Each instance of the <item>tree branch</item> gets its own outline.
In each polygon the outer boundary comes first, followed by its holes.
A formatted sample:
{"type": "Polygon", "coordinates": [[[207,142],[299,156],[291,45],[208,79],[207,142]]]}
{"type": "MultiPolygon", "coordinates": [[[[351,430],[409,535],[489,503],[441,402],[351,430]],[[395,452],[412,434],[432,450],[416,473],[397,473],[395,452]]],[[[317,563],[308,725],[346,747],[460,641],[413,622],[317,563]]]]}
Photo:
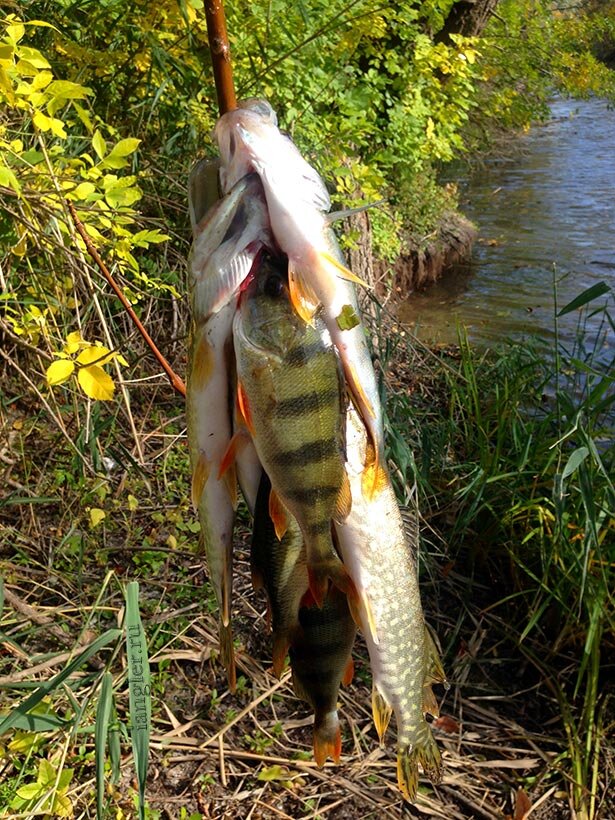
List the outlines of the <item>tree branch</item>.
{"type": "Polygon", "coordinates": [[[87,250],[97,267],[114,291],[124,308],[139,331],[167,376],[173,388],[185,398],[186,390],[184,382],[173,370],[137,316],[120,287],[117,284],[87,234],[84,227],[77,214],[72,202],[67,200],[67,204],[76,229],[84,242],[87,250]]]}

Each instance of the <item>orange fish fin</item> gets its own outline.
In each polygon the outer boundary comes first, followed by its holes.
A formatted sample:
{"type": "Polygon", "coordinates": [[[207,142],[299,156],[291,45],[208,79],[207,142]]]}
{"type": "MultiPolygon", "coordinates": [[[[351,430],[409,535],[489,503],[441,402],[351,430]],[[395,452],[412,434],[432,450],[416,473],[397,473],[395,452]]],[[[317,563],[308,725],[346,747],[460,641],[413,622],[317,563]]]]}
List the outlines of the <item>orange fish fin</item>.
{"type": "Polygon", "coordinates": [[[300,608],[311,608],[317,606],[316,600],[315,600],[313,595],[311,589],[308,589],[301,598],[300,603],[300,608]]]}
{"type": "Polygon", "coordinates": [[[289,293],[291,303],[296,312],[307,324],[312,325],[314,315],[320,304],[320,300],[302,275],[300,274],[289,265],[289,293]]]}
{"type": "Polygon", "coordinates": [[[238,455],[245,447],[248,443],[249,439],[244,430],[238,430],[231,438],[224,454],[220,462],[217,478],[220,480],[235,462],[238,455]]]}
{"type": "Polygon", "coordinates": [[[242,418],[247,428],[253,437],[255,433],[251,411],[249,404],[248,399],[242,384],[238,380],[237,385],[237,394],[236,392],[237,407],[242,418]]]}
{"type": "Polygon", "coordinates": [[[349,389],[354,402],[364,422],[368,427],[366,417],[367,415],[372,419],[376,419],[376,413],[363,387],[355,366],[351,362],[347,362],[342,358],[343,365],[347,383],[349,389]]]}
{"type": "Polygon", "coordinates": [[[338,276],[344,279],[365,287],[370,287],[366,282],[356,275],[332,255],[325,251],[320,251],[319,254],[327,263],[335,267],[338,276]]]}
{"type": "Polygon", "coordinates": [[[290,645],[290,644],[287,634],[274,633],[273,640],[272,663],[274,675],[279,679],[281,677],[290,645]]]}
{"type": "Polygon", "coordinates": [[[317,607],[321,609],[328,592],[329,584],[328,574],[326,570],[323,571],[322,567],[316,568],[308,566],[308,577],[309,589],[308,591],[317,607]]]}
{"type": "Polygon", "coordinates": [[[346,666],[342,677],[341,682],[346,687],[350,685],[353,679],[354,675],[354,662],[351,656],[346,666]]]}
{"type": "Polygon", "coordinates": [[[358,594],[354,584],[342,562],[336,556],[332,556],[330,560],[320,561],[307,566],[309,589],[318,607],[322,608],[329,589],[329,580],[338,589],[347,595],[348,599],[356,598],[358,594]]]}
{"type": "Polygon", "coordinates": [[[373,460],[366,465],[362,474],[361,485],[363,496],[369,501],[373,500],[387,486],[389,479],[387,471],[380,462],[377,450],[374,455],[373,460]]]}
{"type": "Polygon", "coordinates": [[[201,497],[210,472],[210,466],[204,454],[200,453],[192,475],[191,496],[194,508],[198,509],[201,497]]]}
{"type": "Polygon", "coordinates": [[[334,518],[337,523],[341,523],[347,518],[350,513],[352,505],[352,499],[350,482],[348,476],[344,470],[342,482],[336,501],[334,512],[334,518]]]}
{"type": "Polygon", "coordinates": [[[202,334],[196,346],[191,362],[191,366],[189,378],[192,388],[198,391],[202,389],[206,386],[210,379],[215,367],[215,360],[213,348],[208,341],[205,333],[202,334]]]}
{"type": "Polygon", "coordinates": [[[323,767],[328,757],[332,757],[335,763],[339,763],[341,755],[341,733],[339,723],[337,716],[333,726],[329,725],[332,721],[328,721],[322,726],[314,728],[313,742],[314,756],[315,761],[320,768],[323,767]]]}
{"type": "Polygon", "coordinates": [[[289,526],[288,512],[276,493],[272,487],[269,497],[269,515],[274,525],[275,532],[278,540],[282,540],[289,526]]]}
{"type": "Polygon", "coordinates": [[[374,722],[381,746],[392,715],[392,709],[387,703],[375,686],[372,688],[372,712],[374,722]]]}
{"type": "Polygon", "coordinates": [[[220,659],[226,670],[230,692],[234,692],[236,687],[236,670],[234,652],[232,628],[230,624],[224,625],[220,620],[219,629],[219,643],[220,659]]]}

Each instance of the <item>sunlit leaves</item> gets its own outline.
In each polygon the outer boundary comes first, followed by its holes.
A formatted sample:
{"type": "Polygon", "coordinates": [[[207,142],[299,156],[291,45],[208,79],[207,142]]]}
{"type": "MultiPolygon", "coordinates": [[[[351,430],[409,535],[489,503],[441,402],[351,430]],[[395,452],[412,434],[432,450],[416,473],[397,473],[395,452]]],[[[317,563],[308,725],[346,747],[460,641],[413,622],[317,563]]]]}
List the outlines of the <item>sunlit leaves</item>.
{"type": "Polygon", "coordinates": [[[112,399],[115,391],[115,383],[109,373],[103,369],[105,365],[115,359],[122,365],[128,364],[125,359],[118,351],[112,351],[100,344],[92,344],[83,340],[78,330],[68,335],[64,350],[60,353],[56,354],[58,358],[47,368],[46,375],[47,384],[51,387],[63,384],[76,374],[78,384],[89,398],[97,400],[108,401],[112,399]]]}
{"type": "Polygon", "coordinates": [[[60,359],[53,362],[47,369],[46,373],[47,385],[52,386],[59,385],[67,381],[73,373],[75,368],[75,364],[73,360],[67,359],[60,359]]]}

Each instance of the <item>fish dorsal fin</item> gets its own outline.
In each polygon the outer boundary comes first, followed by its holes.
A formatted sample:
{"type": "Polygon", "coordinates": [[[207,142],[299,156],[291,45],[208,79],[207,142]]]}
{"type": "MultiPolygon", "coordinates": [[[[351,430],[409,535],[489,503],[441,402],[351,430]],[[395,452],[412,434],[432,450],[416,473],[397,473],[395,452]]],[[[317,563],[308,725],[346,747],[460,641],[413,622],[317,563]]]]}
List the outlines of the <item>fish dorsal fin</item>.
{"type": "Polygon", "coordinates": [[[330,224],[336,221],[342,220],[382,205],[388,200],[382,199],[381,200],[352,208],[333,211],[326,215],[326,221],[330,224]]]}
{"type": "Polygon", "coordinates": [[[277,538],[281,541],[287,531],[289,524],[288,512],[274,489],[272,487],[269,497],[269,514],[274,526],[275,531],[277,538]]]}
{"type": "Polygon", "coordinates": [[[392,715],[392,709],[376,686],[374,685],[372,691],[372,712],[374,722],[381,746],[392,715]]]}
{"type": "Polygon", "coordinates": [[[426,659],[425,670],[425,685],[433,683],[442,683],[447,689],[449,686],[443,667],[438,649],[427,625],[425,625],[425,653],[426,659]]]}
{"type": "Polygon", "coordinates": [[[336,523],[343,523],[350,513],[352,505],[352,499],[350,482],[346,471],[344,470],[340,489],[337,497],[333,516],[336,523]]]}
{"type": "Polygon", "coordinates": [[[438,718],[440,714],[438,702],[430,684],[425,684],[423,688],[423,712],[430,715],[435,718],[438,718]]]}

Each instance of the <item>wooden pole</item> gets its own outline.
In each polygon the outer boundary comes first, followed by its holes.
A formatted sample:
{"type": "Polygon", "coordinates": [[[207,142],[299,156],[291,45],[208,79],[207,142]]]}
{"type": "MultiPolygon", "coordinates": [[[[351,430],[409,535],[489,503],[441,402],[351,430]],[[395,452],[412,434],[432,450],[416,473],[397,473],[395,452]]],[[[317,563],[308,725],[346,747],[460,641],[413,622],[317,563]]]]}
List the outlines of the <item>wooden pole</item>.
{"type": "Polygon", "coordinates": [[[219,110],[220,115],[236,108],[237,104],[233,81],[229,46],[224,9],[223,0],[205,0],[205,9],[207,29],[219,110]]]}

